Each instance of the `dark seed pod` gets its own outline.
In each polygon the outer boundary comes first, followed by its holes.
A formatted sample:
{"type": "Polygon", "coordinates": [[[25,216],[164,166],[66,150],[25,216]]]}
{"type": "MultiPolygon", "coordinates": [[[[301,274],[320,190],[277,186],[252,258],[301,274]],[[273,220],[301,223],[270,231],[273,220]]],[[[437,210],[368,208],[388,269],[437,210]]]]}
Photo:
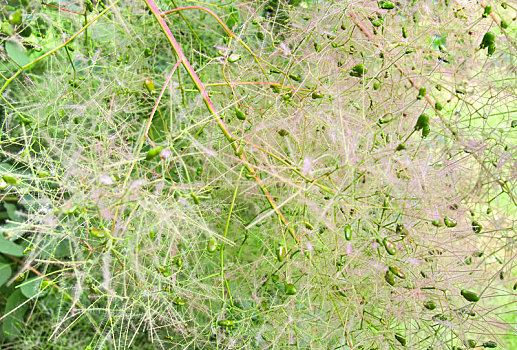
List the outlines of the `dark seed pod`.
{"type": "Polygon", "coordinates": [[[443,108],[442,104],[440,102],[436,102],[435,104],[435,108],[436,110],[441,111],[443,108]]]}
{"type": "Polygon", "coordinates": [[[461,290],[461,295],[468,301],[472,302],[476,302],[480,300],[480,297],[474,292],[466,290],[461,290]]]}
{"type": "Polygon", "coordinates": [[[472,229],[475,233],[479,233],[481,232],[483,227],[481,226],[483,225],[479,224],[476,220],[473,220],[472,223],[472,229]]]}
{"type": "Polygon", "coordinates": [[[497,347],[497,343],[493,341],[487,341],[483,342],[482,346],[485,348],[495,348],[497,347]]]}
{"type": "Polygon", "coordinates": [[[407,38],[407,32],[405,27],[402,27],[402,34],[403,38],[407,38]]]}
{"type": "Polygon", "coordinates": [[[436,303],[434,301],[430,300],[427,301],[423,303],[425,304],[423,304],[425,308],[429,310],[433,310],[436,309],[436,303]]]}
{"type": "Polygon", "coordinates": [[[407,342],[405,338],[401,335],[399,334],[395,334],[395,338],[402,346],[406,346],[407,342]]]}
{"type": "Polygon", "coordinates": [[[401,151],[406,149],[406,146],[402,143],[398,145],[396,149],[396,151],[401,151]]]}
{"type": "Polygon", "coordinates": [[[284,129],[280,129],[278,132],[279,135],[283,137],[287,136],[288,135],[288,131],[284,129]]]}
{"type": "Polygon", "coordinates": [[[149,48],[145,48],[144,53],[144,57],[146,57],[146,58],[151,56],[152,54],[152,50],[149,48]]]}

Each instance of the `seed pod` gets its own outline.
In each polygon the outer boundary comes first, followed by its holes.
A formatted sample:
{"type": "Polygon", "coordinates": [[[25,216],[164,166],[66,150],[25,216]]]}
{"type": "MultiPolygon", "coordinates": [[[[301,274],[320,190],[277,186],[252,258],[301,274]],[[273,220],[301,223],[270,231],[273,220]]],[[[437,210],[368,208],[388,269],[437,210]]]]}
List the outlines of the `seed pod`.
{"type": "Polygon", "coordinates": [[[436,305],[434,301],[430,300],[427,301],[423,303],[425,304],[423,304],[425,308],[429,310],[433,310],[436,309],[436,305]]]}
{"type": "Polygon", "coordinates": [[[467,290],[461,290],[461,295],[468,301],[472,302],[476,302],[480,300],[480,297],[474,292],[467,290]]]}
{"type": "Polygon", "coordinates": [[[104,230],[96,228],[91,228],[90,231],[91,236],[95,237],[96,238],[104,238],[106,236],[106,232],[104,230]]]}
{"type": "Polygon", "coordinates": [[[386,238],[383,239],[383,244],[387,252],[391,255],[395,255],[396,253],[396,245],[392,242],[386,238]]]}
{"type": "Polygon", "coordinates": [[[313,230],[314,229],[313,225],[308,222],[304,222],[305,227],[310,230],[313,230]]]}
{"type": "Polygon", "coordinates": [[[85,5],[86,11],[89,12],[93,12],[94,9],[93,8],[92,2],[90,0],[86,0],[85,5]]]}
{"type": "Polygon", "coordinates": [[[426,126],[422,129],[422,138],[426,138],[429,134],[430,132],[430,128],[428,125],[426,126]]]}
{"type": "Polygon", "coordinates": [[[495,35],[491,32],[489,31],[485,33],[482,39],[482,41],[480,45],[480,49],[488,48],[490,46],[495,44],[495,35]]]}
{"type": "Polygon", "coordinates": [[[235,109],[235,114],[237,118],[237,119],[245,121],[247,117],[245,113],[243,113],[237,106],[235,109]]]}
{"type": "Polygon", "coordinates": [[[289,77],[293,80],[298,82],[301,81],[301,76],[293,74],[289,74],[289,77]]]}
{"type": "Polygon", "coordinates": [[[479,233],[481,232],[483,227],[481,226],[483,225],[479,224],[476,220],[473,220],[472,223],[472,228],[475,233],[479,233]]]}
{"type": "Polygon", "coordinates": [[[235,325],[235,322],[232,320],[221,320],[217,322],[218,325],[222,327],[227,327],[227,328],[236,326],[235,325]]]}
{"type": "Polygon", "coordinates": [[[152,50],[149,48],[145,48],[144,53],[144,57],[150,57],[152,54],[152,50]]]}
{"type": "Polygon", "coordinates": [[[432,220],[431,224],[436,227],[441,227],[442,225],[441,221],[437,220],[432,220]]]}
{"type": "Polygon", "coordinates": [[[446,216],[445,218],[444,216],[444,222],[445,226],[449,227],[450,228],[455,227],[457,225],[456,221],[453,220],[446,216]]]}
{"type": "Polygon", "coordinates": [[[312,94],[312,98],[315,99],[320,99],[324,97],[324,94],[317,92],[313,92],[312,94]]]}
{"type": "Polygon", "coordinates": [[[22,22],[22,15],[21,10],[17,10],[9,14],[8,19],[9,23],[13,25],[20,25],[22,22]]]}
{"type": "Polygon", "coordinates": [[[399,334],[395,334],[395,338],[402,346],[406,346],[407,342],[405,338],[401,335],[399,334]]]}
{"type": "Polygon", "coordinates": [[[283,245],[279,245],[281,246],[278,246],[276,253],[277,260],[280,262],[284,261],[285,258],[287,253],[287,248],[283,245]]]}
{"type": "Polygon", "coordinates": [[[419,90],[419,92],[417,96],[417,100],[419,100],[423,98],[424,96],[425,98],[426,93],[426,89],[425,87],[421,87],[419,90]]]}
{"type": "Polygon", "coordinates": [[[492,11],[492,7],[490,5],[486,5],[488,6],[485,6],[484,13],[482,14],[482,18],[485,18],[490,15],[492,11]]]}
{"type": "Polygon", "coordinates": [[[487,348],[495,348],[497,347],[497,343],[493,341],[485,341],[484,343],[483,341],[482,347],[487,348]]]}
{"type": "Polygon", "coordinates": [[[288,131],[284,129],[280,129],[278,132],[279,135],[283,137],[287,135],[288,135],[288,131]]]}
{"type": "Polygon", "coordinates": [[[407,32],[405,27],[402,27],[402,34],[403,38],[407,38],[407,32]]]}
{"type": "Polygon", "coordinates": [[[352,230],[350,225],[348,223],[344,228],[344,235],[346,240],[349,241],[352,239],[352,230]]]}
{"type": "Polygon", "coordinates": [[[349,74],[352,76],[357,77],[362,77],[366,74],[367,70],[367,68],[362,64],[356,64],[352,69],[349,74]]]}
{"type": "Polygon", "coordinates": [[[194,204],[198,205],[200,202],[199,198],[196,193],[192,192],[191,194],[191,198],[193,199],[194,204]]]}
{"type": "Polygon", "coordinates": [[[182,298],[178,296],[173,299],[173,303],[178,306],[182,306],[186,304],[186,300],[185,300],[182,298]]]}
{"type": "Polygon", "coordinates": [[[394,266],[389,266],[389,270],[391,273],[399,278],[404,279],[406,278],[406,276],[401,270],[394,266]]]}
{"type": "Polygon", "coordinates": [[[495,51],[495,44],[493,44],[489,46],[487,52],[487,56],[491,56],[495,51]]]}
{"type": "Polygon", "coordinates": [[[506,29],[508,28],[509,24],[506,20],[502,19],[500,24],[501,26],[501,28],[506,29]]]}
{"type": "Polygon", "coordinates": [[[429,117],[425,114],[421,114],[418,119],[414,127],[415,130],[420,130],[426,127],[427,126],[429,126],[429,117]]]}
{"type": "Polygon", "coordinates": [[[513,290],[517,290],[517,281],[513,286],[513,290]]]}
{"type": "Polygon", "coordinates": [[[441,111],[443,108],[442,104],[440,102],[436,102],[435,105],[436,110],[441,111]]]}
{"type": "Polygon", "coordinates": [[[232,63],[236,62],[241,59],[241,56],[237,54],[233,53],[228,57],[228,62],[232,63]]]}
{"type": "Polygon", "coordinates": [[[151,94],[155,89],[154,82],[150,79],[148,78],[144,80],[144,86],[151,94]]]}
{"type": "Polygon", "coordinates": [[[371,22],[374,27],[378,27],[382,26],[382,21],[380,19],[376,19],[372,21],[371,22]]]}
{"type": "Polygon", "coordinates": [[[163,150],[163,146],[158,146],[153,148],[152,148],[147,152],[146,157],[145,159],[149,161],[150,160],[159,155],[162,150],[163,150]]]}
{"type": "Polygon", "coordinates": [[[314,48],[316,52],[320,52],[322,48],[320,44],[316,41],[314,43],[314,48]]]}
{"type": "Polygon", "coordinates": [[[297,293],[297,289],[295,285],[291,283],[286,283],[285,286],[285,293],[288,295],[295,295],[297,293]]]}
{"type": "Polygon", "coordinates": [[[376,80],[373,84],[373,89],[375,90],[379,90],[380,88],[380,83],[377,81],[376,80]]]}
{"type": "Polygon", "coordinates": [[[382,1],[380,2],[379,3],[379,8],[383,9],[390,10],[395,8],[395,6],[392,2],[388,1],[382,1]]]}
{"type": "Polygon", "coordinates": [[[385,274],[385,280],[389,285],[394,286],[395,284],[395,279],[393,274],[388,270],[385,274]]]}
{"type": "Polygon", "coordinates": [[[401,151],[406,149],[406,146],[402,143],[398,145],[396,149],[396,151],[401,151]]]}
{"type": "Polygon", "coordinates": [[[210,238],[208,243],[207,246],[207,251],[211,253],[216,251],[218,248],[218,243],[214,238],[210,238]]]}

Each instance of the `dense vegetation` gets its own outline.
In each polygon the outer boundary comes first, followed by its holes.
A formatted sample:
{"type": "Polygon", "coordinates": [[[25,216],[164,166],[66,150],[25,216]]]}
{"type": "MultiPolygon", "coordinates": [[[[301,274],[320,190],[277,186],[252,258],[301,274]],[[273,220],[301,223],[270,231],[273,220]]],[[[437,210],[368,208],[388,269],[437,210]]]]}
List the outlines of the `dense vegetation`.
{"type": "Polygon", "coordinates": [[[517,73],[517,3],[506,1],[287,1],[73,0],[0,0],[0,322],[2,349],[241,349],[245,348],[356,349],[418,349],[517,348],[517,267],[517,73]]]}

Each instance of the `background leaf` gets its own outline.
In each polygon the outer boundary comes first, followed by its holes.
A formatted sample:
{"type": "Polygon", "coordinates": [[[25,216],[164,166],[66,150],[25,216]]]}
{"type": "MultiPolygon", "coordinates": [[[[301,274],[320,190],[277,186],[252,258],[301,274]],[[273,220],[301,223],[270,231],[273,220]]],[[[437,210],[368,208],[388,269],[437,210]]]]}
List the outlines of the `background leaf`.
{"type": "Polygon", "coordinates": [[[1,235],[0,236],[0,252],[6,254],[12,255],[18,257],[23,255],[24,248],[21,246],[7,239],[1,235]]]}
{"type": "Polygon", "coordinates": [[[31,60],[28,55],[26,49],[21,44],[17,42],[12,40],[9,40],[5,42],[5,49],[8,56],[16,63],[20,66],[23,66],[31,62],[31,60]]]}

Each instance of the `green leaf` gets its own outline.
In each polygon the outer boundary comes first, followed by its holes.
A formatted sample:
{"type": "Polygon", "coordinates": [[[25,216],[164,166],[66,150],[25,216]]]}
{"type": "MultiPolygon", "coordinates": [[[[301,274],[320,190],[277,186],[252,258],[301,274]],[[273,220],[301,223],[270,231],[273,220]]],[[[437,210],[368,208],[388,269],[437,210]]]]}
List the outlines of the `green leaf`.
{"type": "Polygon", "coordinates": [[[0,286],[1,286],[10,278],[12,274],[12,270],[10,264],[4,262],[0,262],[0,286]]]}
{"type": "Polygon", "coordinates": [[[7,239],[1,235],[0,236],[0,253],[9,254],[9,255],[18,256],[18,257],[23,255],[24,248],[21,246],[7,239]]]}
{"type": "Polygon", "coordinates": [[[20,66],[24,66],[32,61],[29,57],[25,48],[21,44],[16,41],[11,40],[7,40],[5,43],[5,49],[7,54],[14,62],[20,66]]]}
{"type": "Polygon", "coordinates": [[[7,202],[4,202],[3,204],[6,210],[10,220],[18,222],[22,222],[24,221],[22,217],[16,213],[17,208],[16,204],[7,202]]]}
{"type": "Polygon", "coordinates": [[[20,283],[19,287],[23,295],[29,299],[37,295],[40,291],[40,286],[42,279],[41,277],[36,277],[29,279],[21,284],[20,283]]]}
{"type": "Polygon", "coordinates": [[[23,304],[26,300],[21,291],[20,290],[16,290],[8,297],[5,308],[4,315],[5,317],[3,321],[2,331],[4,336],[9,339],[15,338],[21,334],[21,330],[23,326],[24,322],[24,316],[29,307],[28,303],[23,304]]]}

